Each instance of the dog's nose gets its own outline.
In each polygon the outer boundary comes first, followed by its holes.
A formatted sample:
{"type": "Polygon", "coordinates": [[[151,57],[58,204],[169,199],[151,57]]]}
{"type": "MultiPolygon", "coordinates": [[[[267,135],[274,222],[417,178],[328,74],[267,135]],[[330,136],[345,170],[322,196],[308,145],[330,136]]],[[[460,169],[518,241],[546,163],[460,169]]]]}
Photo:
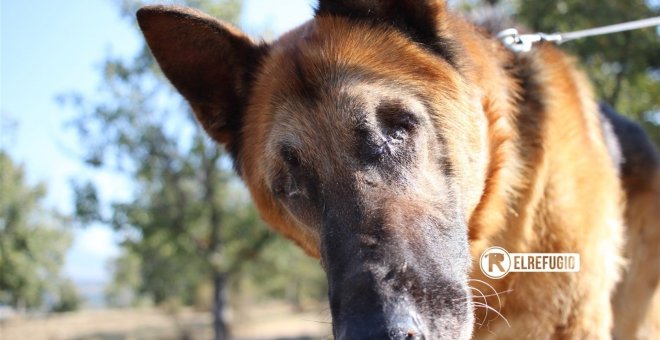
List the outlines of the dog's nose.
{"type": "Polygon", "coordinates": [[[398,340],[418,340],[425,339],[425,328],[422,321],[410,299],[395,298],[384,292],[392,290],[387,286],[388,282],[379,278],[374,272],[379,268],[371,266],[369,270],[357,270],[345,276],[344,287],[350,287],[350,289],[345,289],[341,295],[335,295],[331,289],[331,306],[335,307],[333,311],[333,323],[336,339],[364,340],[371,339],[398,340]]]}
{"type": "Polygon", "coordinates": [[[408,316],[401,316],[394,319],[391,327],[389,330],[388,339],[397,340],[423,340],[425,339],[424,335],[420,331],[419,327],[412,317],[408,316]]]}
{"type": "Polygon", "coordinates": [[[354,323],[345,324],[337,334],[337,339],[365,340],[370,339],[403,340],[425,340],[425,337],[412,317],[406,316],[392,317],[389,325],[381,323],[376,324],[371,323],[366,320],[358,320],[354,323]]]}

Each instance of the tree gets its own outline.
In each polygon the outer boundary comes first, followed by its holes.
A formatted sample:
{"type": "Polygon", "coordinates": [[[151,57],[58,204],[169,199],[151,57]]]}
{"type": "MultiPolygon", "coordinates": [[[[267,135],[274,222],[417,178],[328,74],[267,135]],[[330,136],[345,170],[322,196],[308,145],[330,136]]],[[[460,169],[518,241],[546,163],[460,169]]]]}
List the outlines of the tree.
{"type": "Polygon", "coordinates": [[[26,182],[23,169],[15,165],[6,153],[0,149],[0,303],[8,304],[20,310],[41,307],[47,293],[57,295],[55,291],[60,280],[60,267],[71,241],[70,232],[64,227],[65,223],[64,218],[44,208],[41,202],[46,192],[45,185],[29,186],[26,182]]]}
{"type": "MultiPolygon", "coordinates": [[[[124,241],[125,249],[140,256],[141,290],[151,295],[158,304],[172,297],[181,298],[186,302],[190,300],[203,276],[210,275],[214,283],[214,327],[217,339],[226,339],[228,331],[224,318],[226,274],[221,267],[223,252],[222,227],[225,213],[221,196],[228,179],[221,163],[226,161],[221,150],[203,136],[185,105],[173,92],[151,58],[145,44],[133,61],[110,59],[104,65],[105,80],[102,90],[107,100],[84,107],[82,99],[78,102],[83,113],[75,123],[81,139],[88,143],[86,161],[89,165],[99,167],[111,164],[134,179],[136,193],[133,201],[112,204],[112,218],[101,217],[93,185],[78,185],[76,205],[80,218],[88,222],[94,220],[109,222],[118,230],[139,235],[124,241]]],[[[189,4],[201,7],[226,19],[236,19],[239,1],[190,1],[189,4]]],[[[132,19],[141,1],[120,1],[122,13],[132,19]]]]}
{"type": "MultiPolygon", "coordinates": [[[[107,295],[111,297],[150,296],[157,304],[172,302],[190,304],[196,299],[196,293],[208,281],[213,282],[213,316],[216,339],[225,339],[228,333],[223,311],[227,305],[226,292],[230,280],[238,281],[241,274],[250,273],[243,264],[259,258],[260,251],[277,239],[261,222],[242,184],[233,174],[228,156],[203,133],[186,104],[168,83],[153,60],[145,44],[131,61],[110,57],[103,64],[104,77],[99,94],[100,100],[90,100],[75,94],[64,97],[64,102],[76,107],[81,114],[72,122],[85,149],[84,162],[91,167],[117,169],[134,183],[132,199],[124,202],[112,202],[108,213],[104,213],[94,183],[74,183],[76,215],[82,225],[97,222],[106,223],[125,236],[122,246],[126,253],[112,264],[116,274],[107,295]]],[[[180,1],[232,22],[239,16],[240,0],[214,1],[180,1]]],[[[120,2],[120,10],[133,22],[135,10],[143,1],[125,0],[120,2]]],[[[290,259],[303,257],[280,252],[290,259]]]]}
{"type": "MultiPolygon", "coordinates": [[[[660,46],[657,42],[660,34],[656,28],[650,27],[644,29],[576,40],[561,45],[561,49],[579,58],[579,63],[591,80],[598,99],[614,107],[619,112],[638,122],[645,130],[655,144],[660,148],[660,46]]],[[[547,33],[575,31],[652,17],[660,15],[660,6],[657,1],[643,0],[622,1],[614,0],[565,0],[543,1],[503,0],[459,0],[456,6],[467,10],[487,5],[496,7],[515,18],[515,21],[527,27],[530,32],[542,32],[547,33]]]]}
{"type": "MultiPolygon", "coordinates": [[[[660,79],[660,50],[658,30],[652,27],[644,29],[576,40],[561,45],[561,48],[578,57],[582,66],[591,79],[598,97],[616,108],[618,112],[626,115],[640,123],[660,148],[660,79]]],[[[514,6],[518,19],[533,30],[547,33],[558,32],[567,32],[652,17],[660,15],[660,7],[656,4],[654,9],[649,1],[641,0],[622,1],[616,0],[572,0],[550,1],[523,1],[515,0],[514,6]]]]}
{"type": "Polygon", "coordinates": [[[109,268],[113,275],[111,282],[105,290],[105,299],[108,306],[115,307],[121,307],[135,305],[140,302],[138,294],[142,285],[141,273],[141,259],[133,252],[126,252],[111,261],[109,268]]]}
{"type": "Polygon", "coordinates": [[[82,302],[79,294],[74,283],[70,280],[63,280],[57,288],[58,298],[58,302],[52,306],[51,311],[58,313],[65,312],[69,312],[74,311],[79,309],[82,302]]]}

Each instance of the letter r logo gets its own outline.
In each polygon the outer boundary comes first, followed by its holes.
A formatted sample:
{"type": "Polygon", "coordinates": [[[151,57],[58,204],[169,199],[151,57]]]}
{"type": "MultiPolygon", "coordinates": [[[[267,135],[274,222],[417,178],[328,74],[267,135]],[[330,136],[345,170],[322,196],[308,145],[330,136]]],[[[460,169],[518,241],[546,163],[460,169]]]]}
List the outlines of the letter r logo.
{"type": "Polygon", "coordinates": [[[481,270],[487,277],[494,279],[498,279],[506,276],[512,267],[511,258],[508,252],[504,249],[500,247],[490,247],[482,253],[479,263],[481,270]]]}
{"type": "Polygon", "coordinates": [[[491,254],[487,254],[488,258],[488,271],[492,273],[493,271],[493,265],[497,266],[500,272],[505,272],[505,270],[502,265],[502,262],[504,262],[504,254],[500,253],[489,253],[491,254]]]}

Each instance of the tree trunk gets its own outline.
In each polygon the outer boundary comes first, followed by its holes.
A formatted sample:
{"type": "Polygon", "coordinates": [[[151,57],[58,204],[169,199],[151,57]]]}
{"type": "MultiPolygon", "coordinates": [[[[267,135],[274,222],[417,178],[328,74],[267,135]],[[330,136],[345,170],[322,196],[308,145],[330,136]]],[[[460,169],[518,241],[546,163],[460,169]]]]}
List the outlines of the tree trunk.
{"type": "Polygon", "coordinates": [[[229,332],[224,315],[224,310],[226,302],[225,289],[226,279],[223,273],[215,272],[213,279],[214,286],[213,293],[213,307],[212,311],[213,317],[213,324],[215,337],[213,338],[216,340],[224,340],[229,339],[229,332]]]}
{"type": "Polygon", "coordinates": [[[210,242],[207,252],[207,258],[212,259],[213,277],[213,305],[212,314],[215,340],[224,340],[229,339],[229,330],[224,317],[224,312],[226,305],[226,295],[225,288],[227,280],[227,273],[222,270],[223,264],[216,261],[226,261],[222,255],[223,251],[223,242],[221,232],[222,212],[216,196],[219,192],[216,187],[220,185],[217,166],[221,156],[221,151],[213,146],[210,154],[204,151],[205,175],[205,201],[210,207],[209,223],[211,228],[210,235],[210,242]]]}
{"type": "MultiPolygon", "coordinates": [[[[628,68],[627,63],[621,61],[621,68],[615,76],[615,82],[614,87],[611,93],[606,97],[609,105],[616,108],[619,97],[627,72],[628,68]]],[[[622,50],[622,54],[619,60],[624,61],[628,59],[629,49],[631,41],[629,32],[624,32],[625,40],[624,46],[622,50]]]]}
{"type": "Polygon", "coordinates": [[[608,104],[612,106],[612,107],[616,107],[618,102],[619,97],[622,87],[624,81],[624,77],[626,74],[627,68],[624,63],[621,70],[616,74],[615,79],[615,84],[613,89],[609,96],[607,96],[608,104]]]}

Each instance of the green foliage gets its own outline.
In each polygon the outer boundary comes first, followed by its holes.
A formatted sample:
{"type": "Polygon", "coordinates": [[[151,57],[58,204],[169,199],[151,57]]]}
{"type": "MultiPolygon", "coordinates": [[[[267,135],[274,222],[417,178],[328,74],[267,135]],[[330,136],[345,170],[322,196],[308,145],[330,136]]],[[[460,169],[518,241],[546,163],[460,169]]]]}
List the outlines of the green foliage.
{"type": "Polygon", "coordinates": [[[69,312],[78,310],[80,308],[82,301],[80,296],[75,286],[71,280],[65,280],[60,283],[57,289],[58,297],[58,302],[50,310],[57,313],[62,312],[69,312]]]}
{"type": "Polygon", "coordinates": [[[264,248],[258,261],[252,261],[243,265],[243,269],[247,273],[234,283],[240,286],[245,291],[250,293],[250,298],[254,300],[274,298],[284,299],[296,306],[302,306],[307,301],[321,301],[327,298],[327,281],[318,261],[307,256],[300,248],[291,246],[291,242],[281,237],[277,237],[277,239],[270,243],[264,248]]]}
{"type": "Polygon", "coordinates": [[[55,289],[53,283],[58,282],[60,267],[71,241],[70,233],[63,226],[65,222],[63,218],[43,208],[41,200],[45,194],[45,188],[42,184],[32,187],[26,183],[23,169],[15,165],[4,151],[0,152],[0,302],[21,309],[40,307],[43,303],[45,295],[55,289]]]}
{"type": "MultiPolygon", "coordinates": [[[[169,4],[179,5],[201,9],[206,13],[225,21],[235,23],[239,17],[242,5],[242,0],[175,0],[166,2],[169,4]]],[[[119,4],[120,13],[131,20],[133,20],[136,10],[150,2],[142,0],[114,0],[119,4]]]]}
{"type": "Polygon", "coordinates": [[[140,274],[141,270],[141,259],[133,252],[125,252],[118,257],[112,260],[109,268],[113,275],[111,283],[105,288],[105,299],[107,304],[112,307],[121,307],[138,305],[140,301],[138,293],[142,284],[142,279],[140,274]]]}
{"type": "MultiPolygon", "coordinates": [[[[324,296],[317,287],[323,287],[324,276],[318,264],[308,259],[289,242],[283,242],[262,223],[243,186],[233,173],[228,156],[203,133],[186,104],[164,78],[147,49],[144,45],[134,59],[126,60],[109,57],[103,65],[104,78],[100,91],[101,101],[90,101],[76,94],[65,98],[81,112],[73,124],[86,150],[82,160],[90,166],[109,168],[121,171],[133,182],[133,195],[129,201],[111,203],[110,215],[101,213],[99,198],[92,183],[75,183],[76,211],[80,222],[84,224],[95,222],[106,223],[125,236],[122,255],[110,265],[114,273],[113,281],[106,293],[111,305],[129,305],[146,296],[158,304],[171,305],[199,303],[201,292],[206,292],[215,277],[228,278],[235,296],[244,292],[238,282],[251,282],[250,295],[256,291],[263,296],[282,297],[285,290],[295,288],[295,294],[315,298],[324,296]]],[[[180,1],[232,22],[238,17],[240,1],[196,1],[180,1]]],[[[121,12],[131,20],[142,1],[126,0],[119,2],[121,12]]]]}
{"type": "Polygon", "coordinates": [[[75,214],[82,225],[87,225],[101,218],[100,215],[99,201],[96,189],[93,184],[89,182],[82,184],[75,182],[72,183],[75,200],[75,214]]]}
{"type": "MultiPolygon", "coordinates": [[[[660,146],[660,126],[657,120],[653,122],[649,116],[653,114],[660,115],[660,48],[658,30],[652,27],[645,29],[577,40],[561,45],[561,48],[577,56],[593,83],[599,98],[614,106],[618,111],[640,122],[658,146],[660,146]]],[[[549,1],[524,1],[516,0],[517,18],[535,31],[548,32],[567,32],[652,17],[660,15],[660,8],[651,8],[648,1],[640,0],[621,1],[617,0],[571,0],[549,1]]]]}

